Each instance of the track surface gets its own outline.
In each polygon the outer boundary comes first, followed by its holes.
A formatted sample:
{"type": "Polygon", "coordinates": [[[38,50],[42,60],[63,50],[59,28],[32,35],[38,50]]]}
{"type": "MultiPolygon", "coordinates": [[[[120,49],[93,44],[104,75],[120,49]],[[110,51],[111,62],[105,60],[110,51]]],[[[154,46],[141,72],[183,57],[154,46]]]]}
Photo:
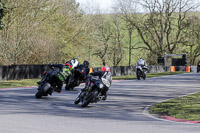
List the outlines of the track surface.
{"type": "Polygon", "coordinates": [[[86,108],[82,108],[78,105],[73,104],[76,97],[80,89],[85,86],[82,85],[73,91],[64,91],[60,94],[54,92],[52,96],[45,97],[41,99],[35,99],[36,88],[32,87],[28,88],[22,88],[0,89],[0,133],[160,133],[199,133],[200,129],[200,124],[191,124],[179,122],[175,122],[157,118],[149,114],[148,113],[147,109],[150,105],[169,99],[200,91],[199,83],[200,79],[200,75],[196,73],[188,73],[184,74],[154,78],[150,78],[143,80],[114,81],[109,91],[108,98],[106,101],[101,101],[95,104],[91,104],[86,108]]]}

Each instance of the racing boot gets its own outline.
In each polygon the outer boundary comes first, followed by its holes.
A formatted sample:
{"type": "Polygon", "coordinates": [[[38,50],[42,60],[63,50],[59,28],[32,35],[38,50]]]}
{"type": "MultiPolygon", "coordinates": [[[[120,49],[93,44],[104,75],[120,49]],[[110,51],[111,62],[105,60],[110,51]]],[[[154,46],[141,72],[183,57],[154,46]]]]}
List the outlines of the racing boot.
{"type": "Polygon", "coordinates": [[[89,87],[90,79],[88,76],[86,79],[85,86],[83,89],[80,90],[84,92],[87,91],[89,87]]]}
{"type": "Polygon", "coordinates": [[[55,90],[56,91],[59,93],[63,92],[62,91],[62,87],[56,87],[55,90]]]}
{"type": "Polygon", "coordinates": [[[80,90],[84,92],[88,90],[89,86],[89,82],[86,82],[85,85],[86,86],[82,89],[80,90]]]}

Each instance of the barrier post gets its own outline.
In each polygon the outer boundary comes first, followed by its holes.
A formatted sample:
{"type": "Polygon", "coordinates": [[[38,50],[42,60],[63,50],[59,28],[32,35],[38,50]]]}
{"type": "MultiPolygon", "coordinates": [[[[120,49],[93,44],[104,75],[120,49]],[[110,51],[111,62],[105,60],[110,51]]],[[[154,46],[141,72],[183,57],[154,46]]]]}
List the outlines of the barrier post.
{"type": "Polygon", "coordinates": [[[186,72],[190,72],[190,68],[192,68],[190,66],[186,66],[186,72]]]}
{"type": "Polygon", "coordinates": [[[175,72],[175,66],[170,66],[170,70],[171,72],[175,72]]]}

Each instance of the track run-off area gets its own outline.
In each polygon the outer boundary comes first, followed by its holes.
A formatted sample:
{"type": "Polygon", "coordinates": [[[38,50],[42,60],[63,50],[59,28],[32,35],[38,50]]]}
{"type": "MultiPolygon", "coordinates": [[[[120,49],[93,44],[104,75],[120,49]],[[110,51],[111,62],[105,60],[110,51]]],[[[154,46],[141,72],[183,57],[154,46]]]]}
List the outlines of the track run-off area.
{"type": "Polygon", "coordinates": [[[72,91],[67,91],[63,89],[62,93],[55,92],[50,96],[44,97],[41,99],[36,99],[35,94],[37,91],[36,87],[12,88],[0,88],[0,133],[200,133],[200,124],[194,124],[183,122],[177,122],[158,118],[148,113],[148,108],[152,105],[163,101],[182,96],[198,92],[200,91],[200,73],[186,73],[184,74],[173,75],[153,78],[148,78],[145,80],[123,80],[113,81],[112,85],[108,93],[108,97],[106,101],[101,101],[97,103],[90,104],[87,108],[83,108],[73,103],[80,89],[84,87],[84,84],[76,88],[72,91]]]}

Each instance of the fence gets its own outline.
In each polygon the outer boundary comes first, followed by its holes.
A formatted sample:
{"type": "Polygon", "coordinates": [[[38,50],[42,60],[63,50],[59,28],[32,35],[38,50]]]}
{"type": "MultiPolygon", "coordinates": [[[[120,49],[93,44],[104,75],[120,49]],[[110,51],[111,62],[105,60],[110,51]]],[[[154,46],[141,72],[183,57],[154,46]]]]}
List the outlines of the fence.
{"type": "MultiPolygon", "coordinates": [[[[49,65],[12,65],[10,66],[0,66],[0,81],[5,80],[15,80],[24,79],[41,78],[42,76],[44,71],[48,71],[51,69],[47,66],[49,65]]],[[[113,76],[119,76],[130,75],[134,75],[136,74],[135,70],[136,72],[135,66],[119,66],[117,67],[111,67],[111,72],[113,76]]],[[[148,66],[148,73],[165,72],[170,72],[170,66],[148,66]]],[[[186,66],[175,66],[175,71],[186,71],[186,66]]],[[[190,67],[191,72],[196,72],[197,70],[196,66],[192,66],[190,67]]],[[[93,71],[98,71],[101,69],[99,68],[93,68],[93,71]]]]}

